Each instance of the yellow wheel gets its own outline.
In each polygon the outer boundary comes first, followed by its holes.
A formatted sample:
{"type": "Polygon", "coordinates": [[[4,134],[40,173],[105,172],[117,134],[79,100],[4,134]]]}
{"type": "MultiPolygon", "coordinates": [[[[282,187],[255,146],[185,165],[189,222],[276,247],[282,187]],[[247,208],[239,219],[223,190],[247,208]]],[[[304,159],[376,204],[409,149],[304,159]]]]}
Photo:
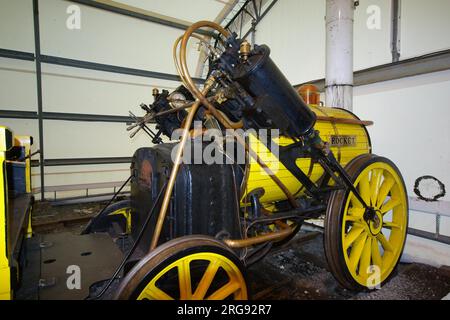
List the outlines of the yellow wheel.
{"type": "Polygon", "coordinates": [[[108,232],[111,236],[116,237],[116,232],[113,227],[113,223],[117,223],[123,232],[130,235],[132,226],[131,223],[131,200],[123,200],[112,204],[107,207],[91,220],[83,232],[83,234],[87,233],[102,232],[108,232]]]}
{"type": "Polygon", "coordinates": [[[186,236],[169,241],[162,245],[146,256],[132,268],[121,282],[116,297],[117,299],[138,300],[222,300],[228,299],[243,300],[248,299],[247,287],[244,275],[243,265],[233,252],[222,243],[212,238],[204,236],[186,236]]]}
{"type": "Polygon", "coordinates": [[[408,206],[407,195],[403,179],[397,167],[388,159],[373,155],[365,155],[355,159],[347,165],[346,169],[362,198],[370,208],[366,210],[353,193],[349,191],[338,191],[333,193],[329,200],[325,222],[324,244],[327,261],[334,276],[343,286],[351,290],[372,289],[379,287],[392,275],[397,265],[403,250],[407,232],[408,222],[408,206]]]}

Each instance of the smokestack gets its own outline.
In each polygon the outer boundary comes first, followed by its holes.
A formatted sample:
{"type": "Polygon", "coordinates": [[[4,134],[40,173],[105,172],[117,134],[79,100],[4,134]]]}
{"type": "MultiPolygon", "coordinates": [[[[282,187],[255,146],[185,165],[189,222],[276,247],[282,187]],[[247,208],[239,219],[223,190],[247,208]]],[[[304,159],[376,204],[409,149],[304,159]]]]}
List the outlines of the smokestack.
{"type": "Polygon", "coordinates": [[[354,11],[354,0],[326,0],[326,96],[326,106],[344,108],[351,111],[353,106],[353,33],[354,11]]]}

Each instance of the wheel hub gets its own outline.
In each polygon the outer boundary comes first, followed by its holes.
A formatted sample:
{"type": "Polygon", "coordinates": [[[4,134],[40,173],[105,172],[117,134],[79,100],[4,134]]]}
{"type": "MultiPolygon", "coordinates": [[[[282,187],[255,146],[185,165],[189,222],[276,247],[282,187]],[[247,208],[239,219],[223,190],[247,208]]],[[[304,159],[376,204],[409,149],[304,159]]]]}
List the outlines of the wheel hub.
{"type": "Polygon", "coordinates": [[[364,214],[364,220],[365,220],[372,235],[376,235],[380,233],[382,228],[383,222],[383,216],[380,211],[375,209],[376,208],[368,208],[364,214]]]}

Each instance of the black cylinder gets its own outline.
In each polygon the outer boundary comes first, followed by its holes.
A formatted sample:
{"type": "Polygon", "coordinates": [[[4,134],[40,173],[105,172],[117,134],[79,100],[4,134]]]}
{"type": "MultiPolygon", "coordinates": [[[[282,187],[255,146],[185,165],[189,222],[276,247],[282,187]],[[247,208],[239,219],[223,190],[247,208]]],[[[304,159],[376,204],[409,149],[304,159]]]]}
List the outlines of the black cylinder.
{"type": "Polygon", "coordinates": [[[234,80],[238,82],[254,97],[258,100],[266,100],[261,103],[264,115],[274,127],[280,129],[282,133],[294,137],[298,137],[306,135],[312,132],[316,120],[316,116],[304,102],[296,91],[270,57],[270,50],[268,46],[263,45],[255,47],[247,61],[239,64],[236,68],[233,76],[234,80]]]}

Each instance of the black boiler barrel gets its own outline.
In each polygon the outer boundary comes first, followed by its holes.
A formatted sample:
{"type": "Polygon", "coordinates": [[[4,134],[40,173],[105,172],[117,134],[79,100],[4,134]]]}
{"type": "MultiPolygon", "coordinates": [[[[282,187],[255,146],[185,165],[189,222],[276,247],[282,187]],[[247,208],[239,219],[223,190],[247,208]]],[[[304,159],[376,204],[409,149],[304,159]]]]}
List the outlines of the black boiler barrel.
{"type": "Polygon", "coordinates": [[[285,134],[294,137],[300,137],[311,133],[317,117],[305,103],[270,57],[270,49],[265,45],[255,47],[247,61],[239,64],[236,68],[233,78],[238,82],[255,98],[265,96],[269,96],[273,106],[269,109],[273,109],[273,113],[283,112],[286,117],[281,117],[290,123],[274,124],[276,128],[287,128],[285,134]]]}

